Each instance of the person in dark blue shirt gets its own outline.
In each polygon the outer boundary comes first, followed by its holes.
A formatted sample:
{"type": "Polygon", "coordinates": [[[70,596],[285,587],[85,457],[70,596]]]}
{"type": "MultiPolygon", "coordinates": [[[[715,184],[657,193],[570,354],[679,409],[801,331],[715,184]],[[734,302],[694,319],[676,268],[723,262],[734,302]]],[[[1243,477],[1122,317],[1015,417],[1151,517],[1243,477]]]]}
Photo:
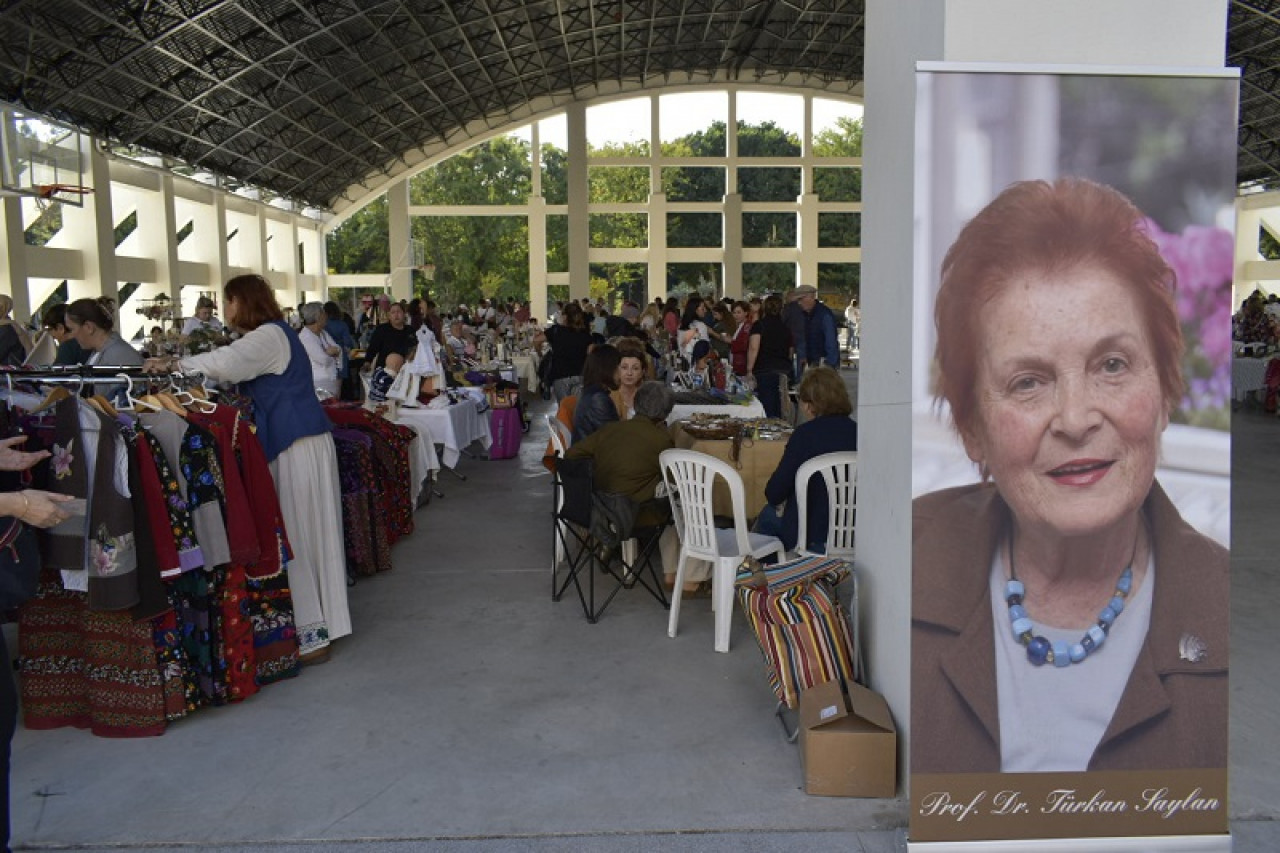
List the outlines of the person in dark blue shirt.
{"type": "MultiPolygon", "coordinates": [[[[799,405],[809,419],[798,427],[790,438],[782,459],[766,485],[765,493],[768,503],[761,512],[755,526],[757,532],[779,537],[788,551],[795,550],[800,539],[798,528],[798,509],[795,498],[795,476],[800,466],[814,457],[831,452],[857,450],[857,422],[851,418],[852,404],[838,371],[824,365],[810,370],[804,376],[797,390],[799,405]]],[[[823,551],[825,546],[829,511],[826,487],[821,477],[816,476],[810,479],[807,496],[807,527],[805,543],[810,551],[823,551]]]]}
{"type": "Polygon", "coordinates": [[[816,288],[811,285],[802,285],[796,289],[797,296],[796,301],[801,311],[800,319],[803,325],[803,346],[799,341],[795,343],[799,371],[822,364],[838,369],[840,365],[840,358],[836,323],[834,314],[827,306],[818,300],[816,288]]]}

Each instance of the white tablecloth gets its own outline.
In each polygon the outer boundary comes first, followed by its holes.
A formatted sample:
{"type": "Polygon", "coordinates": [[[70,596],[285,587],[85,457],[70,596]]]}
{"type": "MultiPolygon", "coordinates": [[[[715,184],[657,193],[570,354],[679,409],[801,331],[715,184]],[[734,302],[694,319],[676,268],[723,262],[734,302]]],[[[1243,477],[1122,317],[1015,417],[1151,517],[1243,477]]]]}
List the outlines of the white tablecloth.
{"type": "Polygon", "coordinates": [[[1271,359],[1263,358],[1242,357],[1232,359],[1232,384],[1234,400],[1244,401],[1250,392],[1263,390],[1265,386],[1265,378],[1267,367],[1271,359]]]}
{"type": "Polygon", "coordinates": [[[440,469],[440,460],[435,447],[434,437],[425,422],[418,420],[408,423],[400,423],[413,429],[417,436],[417,440],[413,442],[409,449],[412,504],[417,507],[419,497],[426,482],[434,472],[440,469]]]}
{"type": "Polygon", "coordinates": [[[492,445],[492,439],[488,408],[481,412],[482,404],[465,399],[454,405],[441,409],[400,407],[396,422],[411,427],[424,426],[434,438],[435,443],[441,444],[444,449],[441,460],[446,467],[453,468],[457,466],[462,450],[478,440],[486,450],[492,445]]]}
{"type": "Polygon", "coordinates": [[[734,418],[766,418],[766,413],[758,398],[753,397],[748,405],[727,404],[718,404],[704,405],[676,404],[667,419],[667,423],[671,424],[678,420],[685,419],[696,413],[705,413],[721,415],[727,415],[734,418]]]}
{"type": "Polygon", "coordinates": [[[537,371],[538,359],[532,356],[514,356],[511,361],[517,376],[517,380],[522,387],[530,393],[536,393],[538,389],[538,382],[537,371]]]}

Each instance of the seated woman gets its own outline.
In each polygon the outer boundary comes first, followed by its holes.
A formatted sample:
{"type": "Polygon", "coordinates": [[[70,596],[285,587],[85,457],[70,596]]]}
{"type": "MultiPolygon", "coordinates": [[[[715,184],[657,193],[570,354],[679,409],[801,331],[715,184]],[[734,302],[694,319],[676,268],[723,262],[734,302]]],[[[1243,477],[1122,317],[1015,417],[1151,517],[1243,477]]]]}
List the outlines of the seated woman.
{"type": "Polygon", "coordinates": [[[690,382],[694,388],[709,389],[712,385],[709,373],[709,362],[714,350],[709,341],[701,340],[695,343],[691,353],[691,360],[689,372],[690,382]]]}
{"type": "MultiPolygon", "coordinates": [[[[857,450],[857,423],[851,418],[852,405],[843,381],[836,370],[826,365],[809,370],[797,390],[799,405],[809,420],[797,427],[788,443],[782,459],[766,486],[765,492],[768,503],[761,512],[755,526],[756,532],[778,536],[788,551],[795,550],[799,541],[798,516],[794,492],[796,472],[802,464],[817,456],[831,452],[857,450]]],[[[826,489],[820,477],[813,477],[809,484],[807,498],[807,529],[804,541],[809,551],[824,551],[828,521],[828,503],[826,489]]]]}
{"type": "Polygon", "coordinates": [[[572,439],[575,444],[596,431],[606,424],[618,420],[618,413],[610,396],[611,392],[618,388],[618,376],[620,364],[620,354],[616,348],[606,343],[594,347],[587,356],[583,369],[582,388],[574,414],[572,439]]]}
{"type": "Polygon", "coordinates": [[[618,388],[610,394],[620,420],[628,420],[634,415],[635,395],[644,381],[654,379],[653,370],[643,342],[636,338],[625,337],[616,339],[615,345],[620,353],[619,381],[618,388]]]}
{"type": "Polygon", "coordinates": [[[467,330],[466,325],[461,318],[455,318],[450,324],[446,341],[451,361],[455,364],[460,366],[464,358],[474,356],[476,350],[473,336],[467,330]]]}

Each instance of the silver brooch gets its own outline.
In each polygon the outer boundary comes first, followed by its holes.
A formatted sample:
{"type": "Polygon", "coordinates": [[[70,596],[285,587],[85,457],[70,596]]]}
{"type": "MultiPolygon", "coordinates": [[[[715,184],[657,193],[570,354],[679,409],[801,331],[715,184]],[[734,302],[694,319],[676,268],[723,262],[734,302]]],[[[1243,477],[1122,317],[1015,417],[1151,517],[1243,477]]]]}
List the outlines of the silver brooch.
{"type": "Polygon", "coordinates": [[[1179,641],[1179,650],[1180,658],[1191,663],[1198,663],[1205,659],[1208,654],[1206,643],[1200,638],[1192,634],[1184,633],[1179,641]]]}

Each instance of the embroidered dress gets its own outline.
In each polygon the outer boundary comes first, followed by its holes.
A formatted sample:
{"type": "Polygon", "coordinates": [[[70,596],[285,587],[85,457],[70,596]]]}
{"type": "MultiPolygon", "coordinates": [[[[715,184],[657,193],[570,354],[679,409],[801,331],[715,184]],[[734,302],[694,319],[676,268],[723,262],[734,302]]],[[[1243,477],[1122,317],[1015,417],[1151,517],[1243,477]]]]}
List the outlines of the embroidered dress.
{"type": "Polygon", "coordinates": [[[412,442],[417,440],[417,435],[411,428],[395,424],[365,409],[358,404],[327,401],[324,407],[326,415],[337,425],[361,430],[374,439],[376,481],[373,486],[376,496],[379,517],[385,520],[389,542],[393,544],[414,530],[412,488],[404,474],[410,469],[409,450],[412,442]]]}
{"type": "Polygon", "coordinates": [[[157,438],[144,429],[140,434],[146,442],[160,482],[165,506],[178,555],[178,566],[176,570],[162,568],[162,577],[171,578],[203,566],[204,558],[195,536],[194,527],[177,479],[169,465],[166,455],[157,438]]]}
{"type": "Polygon", "coordinates": [[[391,568],[390,553],[385,530],[376,513],[372,484],[376,482],[373,463],[373,438],[354,428],[338,428],[333,432],[338,455],[340,487],[342,492],[344,541],[349,568],[356,574],[366,576],[391,568]]]}
{"type": "Polygon", "coordinates": [[[151,469],[148,478],[144,472],[144,459],[138,445],[146,446],[138,437],[138,425],[129,417],[121,413],[117,420],[128,452],[129,484],[137,550],[137,573],[139,602],[132,610],[134,621],[151,619],[168,611],[169,605],[166,589],[160,573],[159,551],[165,546],[176,562],[176,549],[170,536],[157,476],[148,453],[145,463],[151,469]],[[154,526],[158,517],[159,527],[154,526]]]}
{"type": "Polygon", "coordinates": [[[89,522],[88,561],[89,606],[95,610],[116,610],[129,609],[139,603],[136,548],[133,524],[133,510],[128,490],[128,469],[127,452],[117,424],[112,417],[94,410],[94,414],[99,420],[99,445],[87,514],[89,522]]]}
{"type": "Polygon", "coordinates": [[[98,612],[89,609],[87,593],[64,590],[58,572],[44,569],[36,596],[21,608],[19,618],[20,683],[25,727],[39,730],[70,726],[90,729],[95,735],[107,737],[134,737],[160,735],[165,729],[164,698],[149,623],[135,622],[127,611],[98,612]]]}
{"type": "Polygon", "coordinates": [[[218,601],[220,623],[214,657],[222,663],[228,701],[241,701],[257,692],[251,597],[244,562],[256,560],[259,552],[253,521],[239,468],[234,445],[235,413],[230,411],[230,428],[226,420],[211,413],[192,412],[188,420],[206,430],[218,461],[231,561],[226,567],[218,601]]]}
{"type": "Polygon", "coordinates": [[[212,615],[215,669],[215,681],[225,680],[225,699],[236,702],[254,694],[261,686],[295,676],[300,670],[293,602],[287,574],[280,569],[291,555],[273,479],[251,421],[235,406],[219,405],[209,412],[188,414],[190,422],[207,428],[216,446],[223,493],[220,500],[226,508],[226,530],[232,561],[226,568],[225,579],[216,592],[217,615],[212,615]]]}

